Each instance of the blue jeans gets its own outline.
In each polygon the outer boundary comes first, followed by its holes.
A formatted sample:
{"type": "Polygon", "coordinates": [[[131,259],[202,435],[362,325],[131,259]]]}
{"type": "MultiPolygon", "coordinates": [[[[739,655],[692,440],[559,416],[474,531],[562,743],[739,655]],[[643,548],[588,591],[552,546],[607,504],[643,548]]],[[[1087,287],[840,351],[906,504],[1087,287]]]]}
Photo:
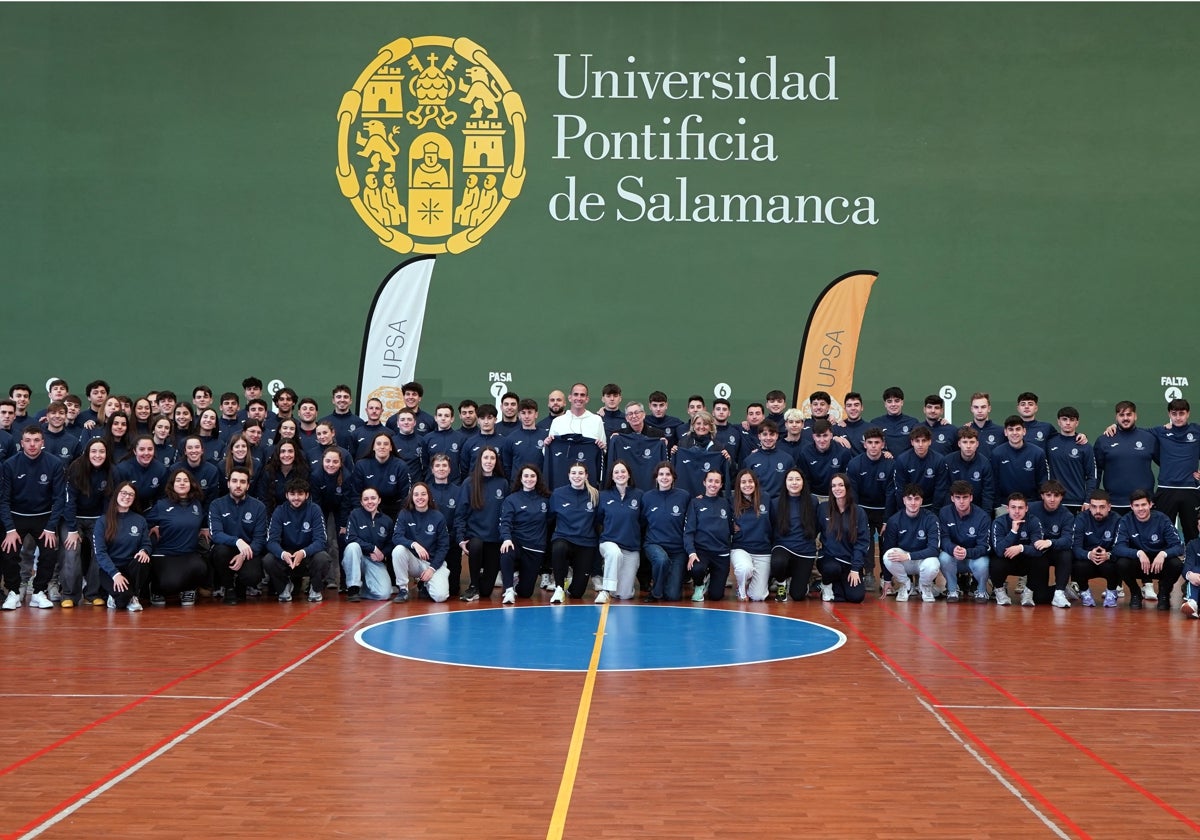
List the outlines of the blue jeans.
{"type": "Polygon", "coordinates": [[[989,561],[987,556],[966,560],[957,560],[947,552],[941,552],[938,557],[942,573],[946,580],[947,592],[952,593],[958,591],[957,574],[964,574],[969,570],[976,580],[977,591],[983,594],[987,593],[987,582],[989,571],[989,561]]]}
{"type": "Polygon", "coordinates": [[[676,602],[682,598],[682,587],[684,571],[686,567],[687,558],[682,548],[674,552],[669,552],[658,544],[644,544],[643,550],[651,565],[653,582],[650,595],[656,599],[676,602]]]}

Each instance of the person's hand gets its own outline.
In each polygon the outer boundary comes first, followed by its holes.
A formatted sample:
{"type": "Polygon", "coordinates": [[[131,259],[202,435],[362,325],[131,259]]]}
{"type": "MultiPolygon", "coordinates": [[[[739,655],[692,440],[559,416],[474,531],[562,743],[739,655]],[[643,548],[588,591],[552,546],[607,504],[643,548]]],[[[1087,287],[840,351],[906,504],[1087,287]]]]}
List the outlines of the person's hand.
{"type": "Polygon", "coordinates": [[[47,549],[53,549],[57,547],[58,543],[58,537],[56,533],[50,530],[44,530],[40,536],[40,540],[47,549]]]}
{"type": "Polygon", "coordinates": [[[63,546],[66,550],[71,551],[76,550],[80,544],[80,537],[78,533],[73,531],[68,533],[63,542],[63,546]]]}
{"type": "Polygon", "coordinates": [[[119,592],[123,592],[127,590],[129,585],[127,578],[122,573],[118,572],[112,577],[112,583],[114,591],[119,592]]]}

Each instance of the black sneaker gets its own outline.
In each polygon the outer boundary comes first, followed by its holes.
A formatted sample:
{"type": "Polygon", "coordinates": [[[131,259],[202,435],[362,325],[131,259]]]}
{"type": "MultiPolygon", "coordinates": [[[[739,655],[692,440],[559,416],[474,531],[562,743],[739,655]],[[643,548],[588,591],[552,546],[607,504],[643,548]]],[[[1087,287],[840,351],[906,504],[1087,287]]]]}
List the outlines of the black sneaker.
{"type": "Polygon", "coordinates": [[[477,602],[480,598],[479,593],[477,588],[472,586],[467,589],[460,597],[460,600],[464,602],[477,602]]]}
{"type": "Polygon", "coordinates": [[[239,599],[236,589],[232,587],[227,587],[224,593],[223,600],[223,605],[237,605],[241,603],[241,599],[239,599]]]}
{"type": "Polygon", "coordinates": [[[787,598],[787,584],[782,582],[777,584],[776,591],[774,598],[775,602],[786,602],[787,598]]]}
{"type": "Polygon", "coordinates": [[[417,597],[419,601],[432,601],[432,598],[425,583],[423,582],[419,582],[417,588],[417,597]]]}
{"type": "Polygon", "coordinates": [[[1134,587],[1131,592],[1129,606],[1131,610],[1139,610],[1143,609],[1143,595],[1134,587]]]}
{"type": "Polygon", "coordinates": [[[360,593],[360,586],[350,586],[347,590],[347,600],[351,602],[358,602],[361,600],[360,593]]]}
{"type": "Polygon", "coordinates": [[[398,593],[392,598],[393,603],[400,604],[407,603],[409,599],[408,589],[399,589],[398,593]]]}

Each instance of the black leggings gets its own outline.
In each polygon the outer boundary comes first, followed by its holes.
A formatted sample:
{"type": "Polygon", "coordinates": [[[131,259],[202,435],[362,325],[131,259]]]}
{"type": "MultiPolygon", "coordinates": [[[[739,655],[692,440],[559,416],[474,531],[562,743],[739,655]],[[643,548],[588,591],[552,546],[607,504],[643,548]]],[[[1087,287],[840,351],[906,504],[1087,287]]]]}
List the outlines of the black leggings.
{"type": "Polygon", "coordinates": [[[174,595],[184,591],[195,590],[206,581],[208,568],[206,563],[200,554],[194,552],[185,554],[169,556],[155,555],[151,557],[152,578],[155,592],[164,595],[174,595]]]}
{"type": "Polygon", "coordinates": [[[151,566],[134,560],[129,560],[122,563],[114,559],[114,564],[118,572],[125,576],[128,584],[124,592],[116,592],[113,587],[112,578],[102,571],[100,572],[101,585],[108,596],[112,597],[117,609],[123,609],[127,607],[130,601],[144,586],[149,577],[151,566]]]}
{"type": "Polygon", "coordinates": [[[470,586],[477,589],[481,598],[488,598],[493,592],[497,575],[500,571],[500,542],[486,542],[478,538],[469,538],[467,552],[469,560],[470,586]]]}
{"type": "Polygon", "coordinates": [[[790,579],[790,590],[792,599],[802,601],[807,598],[809,583],[817,558],[813,556],[804,556],[796,554],[786,548],[775,546],[771,554],[771,577],[778,580],[790,579]]]}
{"type": "Polygon", "coordinates": [[[556,587],[563,587],[570,568],[572,580],[568,593],[575,598],[581,598],[586,590],[589,582],[589,577],[598,552],[596,546],[584,546],[575,544],[563,539],[554,539],[551,548],[551,559],[556,587]]]}
{"type": "Polygon", "coordinates": [[[506,588],[514,586],[517,596],[523,598],[530,598],[537,584],[538,573],[544,560],[545,551],[533,550],[515,544],[514,551],[505,552],[500,555],[500,564],[503,583],[506,588]],[[514,573],[519,573],[518,582],[514,585],[514,573]]]}

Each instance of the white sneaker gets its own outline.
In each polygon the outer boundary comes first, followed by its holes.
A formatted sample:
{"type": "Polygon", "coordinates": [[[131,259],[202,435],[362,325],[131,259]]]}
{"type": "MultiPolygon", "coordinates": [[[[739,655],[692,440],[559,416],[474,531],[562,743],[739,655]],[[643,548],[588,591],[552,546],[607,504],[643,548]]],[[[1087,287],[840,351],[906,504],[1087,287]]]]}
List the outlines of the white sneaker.
{"type": "Polygon", "coordinates": [[[609,602],[610,598],[609,593],[604,590],[600,590],[596,596],[595,603],[600,604],[609,602]]]}
{"type": "Polygon", "coordinates": [[[591,577],[591,585],[594,591],[600,591],[603,586],[603,581],[602,576],[596,575],[591,577]]]}
{"type": "Polygon", "coordinates": [[[907,577],[903,578],[896,577],[893,582],[893,586],[895,591],[895,600],[898,602],[905,602],[909,599],[911,591],[911,584],[907,577]]]}
{"type": "Polygon", "coordinates": [[[292,601],[293,589],[293,584],[290,580],[285,586],[284,590],[279,594],[277,600],[284,603],[292,601]]]}
{"type": "Polygon", "coordinates": [[[114,598],[110,594],[107,598],[106,605],[107,609],[114,610],[116,609],[116,603],[114,598]]]}
{"type": "Polygon", "coordinates": [[[44,592],[36,592],[30,597],[29,604],[32,607],[46,609],[53,608],[54,604],[47,596],[44,592]]]}
{"type": "Polygon", "coordinates": [[[1030,588],[1025,588],[1021,593],[1020,602],[1021,606],[1034,606],[1035,604],[1033,593],[1030,588]]]}
{"type": "Polygon", "coordinates": [[[1186,616],[1190,618],[1196,619],[1200,618],[1200,608],[1198,608],[1197,601],[1193,599],[1185,599],[1181,607],[1181,611],[1186,616]]]}
{"type": "Polygon", "coordinates": [[[502,605],[515,605],[516,600],[515,588],[510,587],[505,590],[503,594],[502,601],[502,605]]]}
{"type": "Polygon", "coordinates": [[[552,576],[548,573],[542,573],[540,579],[540,588],[543,590],[550,591],[555,588],[552,576]]]}
{"type": "Polygon", "coordinates": [[[821,600],[824,602],[833,602],[835,598],[832,584],[825,584],[820,584],[821,594],[821,600]]]}
{"type": "Polygon", "coordinates": [[[1144,600],[1150,600],[1157,601],[1159,596],[1155,592],[1153,583],[1147,581],[1142,584],[1142,593],[1144,600]]]}
{"type": "Polygon", "coordinates": [[[1055,591],[1052,601],[1052,606],[1062,608],[1070,608],[1071,604],[1065,591],[1060,589],[1055,591]]]}
{"type": "Polygon", "coordinates": [[[15,610],[21,608],[22,602],[19,590],[10,590],[7,595],[3,603],[2,608],[4,610],[15,610]]]}
{"type": "Polygon", "coordinates": [[[1007,590],[1005,586],[994,589],[994,595],[995,601],[998,606],[1009,606],[1012,602],[1007,590]]]}
{"type": "Polygon", "coordinates": [[[560,586],[556,586],[550,600],[550,604],[562,604],[565,599],[565,594],[564,589],[560,586]]]}
{"type": "Polygon", "coordinates": [[[707,578],[704,582],[694,587],[694,591],[691,600],[694,602],[704,602],[708,583],[707,578]]]}
{"type": "Polygon", "coordinates": [[[921,584],[919,588],[922,601],[925,602],[934,602],[936,598],[933,584],[921,584]]]}
{"type": "Polygon", "coordinates": [[[143,611],[143,607],[137,597],[133,596],[126,608],[128,612],[136,612],[143,611]]]}

